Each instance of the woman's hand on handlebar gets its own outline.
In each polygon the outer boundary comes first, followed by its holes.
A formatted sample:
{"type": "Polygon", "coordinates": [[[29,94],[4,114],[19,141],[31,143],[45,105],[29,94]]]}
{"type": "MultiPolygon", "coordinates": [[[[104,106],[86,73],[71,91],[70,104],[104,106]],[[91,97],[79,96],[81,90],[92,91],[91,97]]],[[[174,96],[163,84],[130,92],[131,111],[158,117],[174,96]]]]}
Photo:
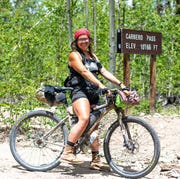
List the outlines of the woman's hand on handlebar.
{"type": "Polygon", "coordinates": [[[122,82],[120,85],[121,90],[125,93],[126,96],[129,96],[130,94],[130,88],[125,86],[122,82]]]}
{"type": "Polygon", "coordinates": [[[105,88],[99,88],[99,94],[102,95],[106,94],[107,96],[111,96],[112,94],[110,90],[108,88],[104,87],[105,88]]]}

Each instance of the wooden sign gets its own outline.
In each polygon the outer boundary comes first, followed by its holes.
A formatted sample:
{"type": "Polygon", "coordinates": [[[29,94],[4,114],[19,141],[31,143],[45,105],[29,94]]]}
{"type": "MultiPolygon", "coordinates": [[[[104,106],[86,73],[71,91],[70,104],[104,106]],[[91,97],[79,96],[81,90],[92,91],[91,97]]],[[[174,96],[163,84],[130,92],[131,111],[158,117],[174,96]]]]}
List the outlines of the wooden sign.
{"type": "Polygon", "coordinates": [[[162,37],[161,33],[152,32],[144,31],[133,30],[125,29],[118,29],[117,32],[117,53],[132,54],[149,54],[154,55],[163,53],[162,52],[162,37]]]}

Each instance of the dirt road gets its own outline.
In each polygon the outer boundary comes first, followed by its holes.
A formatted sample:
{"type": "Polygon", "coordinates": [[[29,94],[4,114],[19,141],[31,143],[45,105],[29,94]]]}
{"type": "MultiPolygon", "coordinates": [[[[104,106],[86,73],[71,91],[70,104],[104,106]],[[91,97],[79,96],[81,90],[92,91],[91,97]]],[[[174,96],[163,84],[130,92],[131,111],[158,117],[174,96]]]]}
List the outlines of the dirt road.
{"type": "MultiPolygon", "coordinates": [[[[122,178],[112,172],[102,172],[91,170],[88,168],[91,157],[84,155],[83,156],[86,162],[81,165],[75,167],[67,164],[61,165],[54,169],[50,171],[46,172],[30,172],[21,167],[14,159],[11,154],[9,147],[9,141],[8,137],[4,134],[3,130],[0,130],[1,134],[0,135],[0,179],[32,179],[36,178],[41,179],[66,179],[79,178],[83,179],[85,178],[92,179],[96,178],[101,179],[107,179],[105,178],[113,179],[122,178]]],[[[152,125],[158,133],[161,143],[161,156],[159,162],[157,166],[149,175],[144,178],[149,179],[167,179],[172,178],[180,179],[180,115],[163,116],[163,115],[156,114],[153,116],[142,116],[142,118],[152,124],[152,125]]]]}

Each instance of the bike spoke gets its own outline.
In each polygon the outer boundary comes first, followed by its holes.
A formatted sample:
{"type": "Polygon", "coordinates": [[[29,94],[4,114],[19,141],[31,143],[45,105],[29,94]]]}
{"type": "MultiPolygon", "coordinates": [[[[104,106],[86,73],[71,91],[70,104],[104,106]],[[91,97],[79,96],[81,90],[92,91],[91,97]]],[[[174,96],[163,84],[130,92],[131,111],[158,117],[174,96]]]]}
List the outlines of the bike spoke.
{"type": "Polygon", "coordinates": [[[60,126],[58,128],[57,125],[57,121],[52,120],[43,116],[35,116],[37,117],[32,117],[24,122],[25,121],[21,122],[16,130],[15,146],[16,150],[16,155],[18,155],[20,159],[23,163],[37,167],[50,164],[51,163],[55,161],[60,155],[61,154],[64,147],[64,139],[63,132],[60,126]]]}
{"type": "Polygon", "coordinates": [[[159,156],[159,152],[160,147],[159,145],[159,141],[155,132],[148,124],[142,121],[137,120],[133,118],[134,119],[127,120],[124,124],[125,130],[122,131],[118,121],[112,125],[104,143],[105,147],[104,149],[106,154],[106,158],[110,164],[111,167],[117,172],[123,176],[136,178],[144,176],[152,170],[156,166],[159,156]]]}
{"type": "Polygon", "coordinates": [[[112,159],[115,162],[126,171],[127,170],[139,171],[147,167],[151,161],[154,152],[153,149],[154,144],[153,143],[151,135],[143,128],[142,129],[140,125],[134,124],[130,124],[128,125],[130,132],[133,141],[128,141],[132,147],[135,149],[129,149],[122,143],[124,142],[119,132],[120,131],[117,127],[117,129],[113,134],[111,137],[110,148],[110,150],[112,154],[111,156],[120,156],[112,159]],[[114,146],[116,147],[111,147],[114,146]]]}

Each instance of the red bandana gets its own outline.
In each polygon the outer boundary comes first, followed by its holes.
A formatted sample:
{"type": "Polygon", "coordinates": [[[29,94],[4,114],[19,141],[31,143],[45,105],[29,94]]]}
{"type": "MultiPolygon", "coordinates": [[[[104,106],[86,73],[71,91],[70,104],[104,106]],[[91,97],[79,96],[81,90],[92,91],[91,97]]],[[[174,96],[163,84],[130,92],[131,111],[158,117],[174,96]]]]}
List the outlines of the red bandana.
{"type": "Polygon", "coordinates": [[[74,39],[77,40],[78,39],[80,35],[88,35],[86,36],[90,37],[90,33],[87,29],[83,28],[82,28],[78,30],[77,30],[74,35],[74,39]]]}

